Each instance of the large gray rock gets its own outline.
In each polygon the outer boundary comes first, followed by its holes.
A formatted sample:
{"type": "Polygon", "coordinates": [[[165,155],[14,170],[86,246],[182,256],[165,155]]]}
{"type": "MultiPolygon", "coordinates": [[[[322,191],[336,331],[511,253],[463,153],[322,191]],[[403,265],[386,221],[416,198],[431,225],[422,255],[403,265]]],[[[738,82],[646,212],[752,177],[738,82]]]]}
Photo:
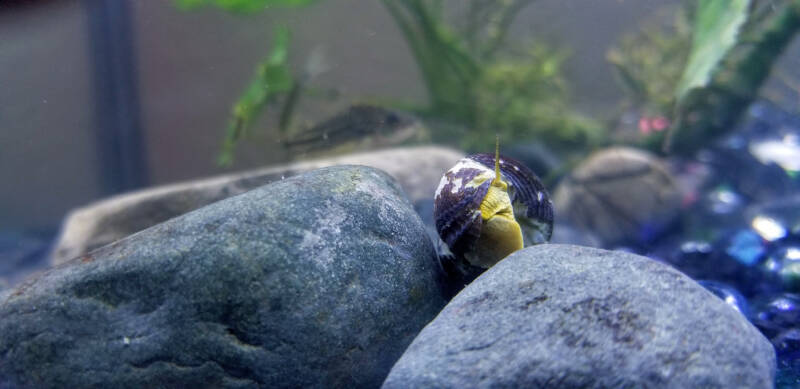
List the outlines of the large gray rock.
{"type": "Polygon", "coordinates": [[[772,346],[742,315],[683,274],[661,263],[632,254],[575,246],[549,244],[530,247],[514,253],[487,271],[452,300],[438,316],[418,336],[392,370],[383,387],[388,388],[772,388],[775,369],[775,356],[772,346]]]}
{"type": "Polygon", "coordinates": [[[49,271],[34,280],[0,294],[0,388],[168,388],[343,387],[378,387],[414,336],[445,304],[435,283],[435,254],[425,228],[398,186],[386,174],[371,168],[348,166],[322,169],[271,184],[192,212],[136,234],[49,271]]]}
{"type": "Polygon", "coordinates": [[[462,157],[462,153],[449,149],[431,146],[382,150],[296,163],[147,189],[111,197],[72,211],[64,221],[58,240],[50,256],[53,264],[60,264],[100,247],[167,220],[211,203],[299,173],[327,166],[350,164],[371,166],[385,171],[397,180],[412,202],[430,200],[443,173],[462,157]]]}

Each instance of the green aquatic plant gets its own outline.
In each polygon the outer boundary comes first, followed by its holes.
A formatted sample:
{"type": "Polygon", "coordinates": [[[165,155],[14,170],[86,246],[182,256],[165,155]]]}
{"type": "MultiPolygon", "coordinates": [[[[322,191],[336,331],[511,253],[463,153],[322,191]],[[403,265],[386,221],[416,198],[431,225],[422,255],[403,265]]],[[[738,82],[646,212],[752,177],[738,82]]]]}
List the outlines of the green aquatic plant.
{"type": "Polygon", "coordinates": [[[458,120],[471,117],[473,104],[467,101],[472,95],[472,89],[481,72],[481,66],[466,50],[459,38],[443,22],[442,1],[404,0],[383,0],[382,3],[392,16],[408,44],[420,71],[429,96],[429,106],[425,108],[416,106],[415,110],[431,115],[458,120]]]}
{"type": "MultiPolygon", "coordinates": [[[[692,152],[713,139],[730,131],[747,106],[757,95],[760,88],[772,70],[772,66],[800,29],[800,0],[776,0],[768,2],[754,2],[748,7],[746,21],[741,25],[735,42],[719,60],[710,74],[707,82],[702,86],[692,88],[681,95],[676,102],[673,123],[662,145],[663,150],[684,153],[692,152]]],[[[693,46],[693,50],[701,50],[702,46],[693,46]]],[[[702,23],[702,18],[698,17],[696,25],[702,23]]],[[[730,23],[736,23],[735,18],[731,18],[730,23]]]]}
{"type": "MultiPolygon", "coordinates": [[[[299,93],[301,84],[292,72],[288,61],[289,53],[290,33],[287,27],[281,25],[275,29],[270,53],[256,66],[255,74],[233,107],[217,161],[220,166],[228,166],[233,163],[236,145],[245,138],[253,122],[261,116],[268,105],[273,104],[282,98],[288,97],[281,113],[280,126],[283,131],[287,126],[294,106],[293,102],[299,93]]],[[[300,7],[310,5],[318,0],[175,0],[176,5],[182,10],[190,10],[205,6],[214,6],[230,12],[247,14],[262,11],[271,7],[300,7]]]]}
{"type": "Polygon", "coordinates": [[[733,128],[744,108],[754,99],[778,57],[800,27],[800,0],[778,0],[767,2],[753,2],[746,0],[701,0],[686,3],[685,7],[677,11],[674,23],[668,28],[652,28],[652,24],[646,25],[637,34],[624,37],[618,47],[609,51],[609,60],[614,66],[621,82],[634,104],[647,114],[664,115],[671,124],[668,131],[652,133],[641,140],[640,146],[668,153],[690,153],[733,128]]]}
{"type": "Polygon", "coordinates": [[[487,134],[493,129],[504,139],[522,140],[535,138],[543,140],[551,146],[565,148],[578,148],[597,144],[602,140],[603,130],[599,124],[574,112],[568,105],[568,87],[560,72],[566,54],[554,52],[545,46],[535,46],[528,55],[517,61],[504,60],[489,64],[485,68],[475,87],[475,118],[473,127],[482,130],[465,133],[464,142],[467,149],[474,150],[485,148],[487,134]]]}
{"type": "Polygon", "coordinates": [[[691,10],[687,7],[670,7],[661,9],[645,19],[635,32],[622,35],[617,45],[608,51],[607,57],[626,96],[625,106],[634,106],[650,115],[670,115],[675,99],[675,87],[679,82],[684,72],[691,47],[691,10]]]}
{"type": "Polygon", "coordinates": [[[271,52],[258,66],[254,77],[233,107],[221,152],[218,158],[218,163],[223,166],[230,165],[233,161],[235,147],[238,141],[244,137],[251,124],[269,103],[273,102],[280,96],[291,91],[295,83],[288,62],[288,54],[289,32],[284,26],[276,29],[271,52]]]}
{"type": "Polygon", "coordinates": [[[601,138],[602,128],[588,119],[582,117],[568,107],[566,83],[560,70],[566,57],[564,53],[541,44],[533,44],[531,48],[515,55],[502,49],[507,47],[507,32],[515,16],[533,1],[472,1],[467,4],[462,24],[448,23],[441,9],[441,2],[416,0],[399,1],[383,0],[408,42],[426,83],[430,102],[428,106],[415,110],[425,117],[434,118],[433,125],[443,119],[456,126],[442,126],[433,132],[434,140],[461,139],[459,146],[468,150],[478,150],[484,148],[495,134],[519,141],[536,138],[548,144],[568,144],[572,146],[586,146],[601,138]]]}
{"type": "Polygon", "coordinates": [[[188,10],[203,6],[215,6],[232,12],[247,13],[251,13],[263,10],[272,7],[293,7],[309,5],[318,0],[176,0],[176,3],[181,9],[188,10]]]}
{"type": "Polygon", "coordinates": [[[692,39],[691,52],[681,78],[675,90],[675,100],[682,100],[691,89],[706,87],[711,80],[711,76],[727,52],[736,44],[740,28],[746,19],[751,0],[705,0],[697,3],[692,39]]]}
{"type": "MultiPolygon", "coordinates": [[[[456,5],[465,14],[455,22],[448,21],[444,0],[382,0],[382,4],[392,17],[402,34],[420,71],[428,96],[426,104],[410,104],[378,98],[371,98],[394,108],[406,109],[420,116],[432,129],[433,141],[453,144],[468,149],[484,148],[497,133],[521,141],[536,137],[544,143],[569,145],[574,148],[587,146],[602,138],[602,127],[572,111],[567,104],[566,83],[560,71],[565,58],[564,53],[536,43],[532,49],[513,54],[507,41],[508,30],[519,11],[531,4],[534,0],[510,0],[500,1],[474,0],[456,5]]],[[[282,137],[286,133],[300,96],[304,90],[297,74],[292,74],[285,60],[288,41],[277,34],[272,55],[259,65],[256,77],[234,108],[223,146],[220,163],[229,164],[232,160],[234,148],[267,105],[279,102],[283,104],[279,125],[282,137]],[[270,80],[266,76],[276,77],[278,82],[270,80]]],[[[177,0],[183,9],[209,4],[232,12],[256,12],[274,6],[304,6],[314,1],[266,0],[177,0]]]]}

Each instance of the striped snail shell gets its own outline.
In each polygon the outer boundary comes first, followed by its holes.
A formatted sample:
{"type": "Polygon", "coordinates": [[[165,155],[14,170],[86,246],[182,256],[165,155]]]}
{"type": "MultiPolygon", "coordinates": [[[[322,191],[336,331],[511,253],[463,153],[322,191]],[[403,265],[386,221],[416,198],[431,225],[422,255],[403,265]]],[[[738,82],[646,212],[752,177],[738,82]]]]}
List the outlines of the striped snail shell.
{"type": "Polygon", "coordinates": [[[528,168],[516,160],[503,156],[496,150],[496,154],[478,154],[470,155],[458,161],[455,166],[446,172],[440,181],[434,197],[434,219],[439,236],[456,260],[466,261],[469,265],[484,269],[490,267],[511,253],[526,246],[547,242],[551,238],[553,223],[553,206],[548,194],[538,177],[528,168]]]}

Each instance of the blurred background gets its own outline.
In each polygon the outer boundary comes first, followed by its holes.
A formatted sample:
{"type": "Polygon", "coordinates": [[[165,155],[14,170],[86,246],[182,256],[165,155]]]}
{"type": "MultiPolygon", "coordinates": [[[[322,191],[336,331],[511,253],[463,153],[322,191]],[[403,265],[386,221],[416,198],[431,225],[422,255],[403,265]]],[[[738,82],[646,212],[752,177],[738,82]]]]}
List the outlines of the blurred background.
{"type": "MultiPolygon", "coordinates": [[[[400,145],[436,144],[468,153],[492,151],[496,134],[505,153],[528,164],[542,179],[556,203],[556,241],[632,251],[675,266],[741,311],[771,340],[779,355],[778,388],[800,386],[800,173],[800,0],[160,0],[0,0],[0,291],[18,280],[22,268],[43,268],[66,212],[101,199],[138,189],[314,158],[400,145]]],[[[414,206],[430,225],[432,200],[414,206]]]]}
{"type": "MultiPolygon", "coordinates": [[[[337,88],[342,97],[331,104],[307,108],[302,119],[311,123],[333,114],[367,95],[423,101],[426,91],[406,42],[384,7],[374,0],[328,0],[300,9],[277,9],[248,15],[230,14],[211,7],[185,12],[169,1],[37,0],[0,0],[0,182],[6,183],[0,193],[0,231],[54,231],[67,210],[117,192],[287,161],[290,157],[282,147],[271,147],[277,136],[265,123],[256,125],[252,141],[240,146],[234,166],[223,168],[215,163],[233,104],[252,77],[255,66],[270,49],[274,27],[281,23],[292,27],[290,61],[300,67],[315,48],[324,52],[327,70],[316,78],[315,85],[337,88]]],[[[640,20],[670,1],[570,0],[543,0],[525,9],[515,20],[510,36],[534,36],[570,51],[563,70],[572,87],[572,101],[580,110],[597,115],[614,108],[623,95],[605,55],[621,34],[635,30],[640,20]]]]}

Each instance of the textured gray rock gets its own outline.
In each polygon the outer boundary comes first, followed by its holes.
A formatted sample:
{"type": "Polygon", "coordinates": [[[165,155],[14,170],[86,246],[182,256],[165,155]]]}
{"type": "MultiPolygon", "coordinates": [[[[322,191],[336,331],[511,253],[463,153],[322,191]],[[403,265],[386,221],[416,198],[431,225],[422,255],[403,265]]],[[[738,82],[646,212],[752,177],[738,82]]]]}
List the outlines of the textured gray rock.
{"type": "Polygon", "coordinates": [[[102,248],[0,294],[0,388],[86,388],[211,387],[218,388],[293,387],[378,387],[414,336],[445,304],[435,283],[435,253],[424,226],[397,185],[387,174],[368,167],[343,166],[322,169],[271,184],[199,209],[102,248]]]}
{"type": "Polygon", "coordinates": [[[775,354],[769,342],[739,313],[689,278],[664,264],[632,254],[575,246],[549,244],[530,247],[514,253],[488,270],[452,300],[445,308],[418,336],[393,368],[383,388],[696,388],[772,388],[775,369],[775,354]]]}
{"type": "Polygon", "coordinates": [[[371,166],[385,171],[395,178],[413,202],[430,199],[443,173],[459,159],[463,157],[463,153],[440,147],[427,146],[391,149],[353,154],[345,156],[296,163],[147,189],[111,197],[72,211],[64,221],[58,240],[50,256],[50,263],[60,264],[100,247],[167,220],[211,203],[299,173],[323,167],[347,164],[371,166]]]}

